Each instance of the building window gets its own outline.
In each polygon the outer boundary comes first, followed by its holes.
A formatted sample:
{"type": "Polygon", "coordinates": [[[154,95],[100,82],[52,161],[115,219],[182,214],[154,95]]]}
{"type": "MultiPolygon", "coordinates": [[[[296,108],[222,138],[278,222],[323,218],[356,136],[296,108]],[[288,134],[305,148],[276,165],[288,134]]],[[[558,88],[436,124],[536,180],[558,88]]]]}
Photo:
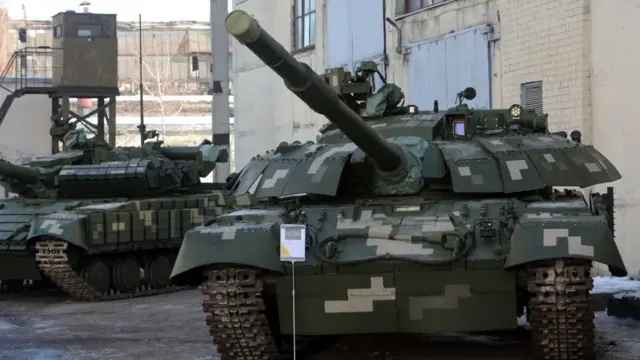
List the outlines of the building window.
{"type": "Polygon", "coordinates": [[[403,0],[405,1],[404,6],[405,13],[408,13],[432,6],[445,2],[450,0],[403,0]]]}
{"type": "Polygon", "coordinates": [[[292,51],[295,52],[311,49],[315,46],[316,28],[316,17],[315,4],[316,0],[295,0],[293,8],[293,28],[292,51]]]}
{"type": "Polygon", "coordinates": [[[54,28],[54,38],[61,38],[63,34],[62,27],[62,25],[56,25],[54,28]]]}
{"type": "Polygon", "coordinates": [[[102,26],[100,25],[84,24],[79,24],[77,27],[77,36],[80,37],[102,37],[102,26]]]}
{"type": "Polygon", "coordinates": [[[521,83],[521,105],[526,109],[534,109],[536,114],[543,114],[543,86],[542,81],[537,81],[533,82],[521,83]]]}

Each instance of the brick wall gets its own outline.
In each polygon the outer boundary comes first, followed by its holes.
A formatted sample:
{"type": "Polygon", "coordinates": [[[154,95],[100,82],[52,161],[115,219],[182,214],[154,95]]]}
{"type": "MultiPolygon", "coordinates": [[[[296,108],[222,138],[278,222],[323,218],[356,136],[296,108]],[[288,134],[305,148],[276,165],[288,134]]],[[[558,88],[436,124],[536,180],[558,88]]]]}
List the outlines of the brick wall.
{"type": "Polygon", "coordinates": [[[583,133],[585,142],[591,142],[591,96],[590,92],[591,48],[591,30],[589,0],[497,0],[500,30],[499,52],[501,65],[502,106],[520,102],[521,84],[532,81],[543,81],[543,111],[549,114],[550,126],[553,131],[563,130],[568,132],[578,129],[583,133]]]}
{"type": "MultiPolygon", "coordinates": [[[[492,106],[497,107],[506,107],[521,101],[521,84],[534,81],[543,81],[543,111],[549,114],[550,126],[554,131],[564,130],[569,132],[577,129],[583,132],[584,142],[591,142],[591,110],[590,77],[591,31],[590,0],[454,0],[404,16],[400,15],[398,23],[402,30],[403,46],[482,24],[492,24],[499,38],[492,50],[491,61],[492,77],[492,106]]],[[[396,31],[388,31],[387,40],[391,63],[391,79],[402,86],[406,84],[406,63],[401,56],[394,52],[397,41],[396,31]]],[[[403,0],[387,0],[388,12],[397,11],[397,6],[403,0]]]]}
{"type": "Polygon", "coordinates": [[[0,9],[0,69],[4,69],[11,55],[9,53],[8,48],[8,38],[7,40],[9,28],[8,18],[8,14],[6,9],[0,9]]]}

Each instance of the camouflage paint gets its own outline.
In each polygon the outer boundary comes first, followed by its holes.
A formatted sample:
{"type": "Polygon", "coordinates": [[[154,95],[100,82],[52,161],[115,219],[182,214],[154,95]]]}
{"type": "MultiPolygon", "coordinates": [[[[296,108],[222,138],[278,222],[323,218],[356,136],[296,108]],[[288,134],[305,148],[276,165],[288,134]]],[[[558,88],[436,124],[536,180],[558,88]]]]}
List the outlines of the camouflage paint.
{"type": "Polygon", "coordinates": [[[48,236],[64,240],[84,250],[89,254],[118,251],[129,251],[143,248],[149,250],[175,247],[179,247],[187,230],[202,225],[205,221],[223,213],[225,208],[235,206],[234,200],[224,193],[213,193],[178,197],[110,202],[81,206],[68,210],[38,216],[33,220],[26,240],[30,242],[44,236],[48,236]]]}
{"type": "Polygon", "coordinates": [[[205,140],[200,146],[184,147],[164,147],[159,142],[147,142],[144,147],[124,147],[114,148],[86,137],[81,130],[73,130],[64,138],[71,150],[32,160],[19,166],[0,159],[0,181],[7,190],[18,193],[20,197],[0,201],[0,280],[41,280],[42,276],[34,257],[33,243],[26,242],[46,235],[67,240],[72,244],[91,253],[135,250],[145,243],[144,248],[151,249],[172,247],[177,250],[185,231],[220,213],[225,206],[234,206],[235,202],[226,203],[224,192],[215,192],[202,188],[199,179],[214,170],[216,162],[227,162],[227,154],[205,140]],[[168,198],[169,194],[181,196],[168,198]]]}
{"type": "MultiPolygon", "coordinates": [[[[294,211],[296,217],[303,216],[310,232],[308,260],[296,266],[297,331],[301,335],[395,332],[477,331],[516,328],[516,272],[504,269],[539,259],[577,257],[625,268],[603,216],[594,216],[580,195],[574,194],[552,203],[556,222],[535,225],[535,220],[546,221],[553,217],[541,202],[528,202],[513,198],[471,201],[459,200],[425,201],[418,197],[379,199],[372,206],[366,201],[333,205],[302,206],[294,211]],[[461,261],[439,265],[428,262],[449,259],[456,253],[456,238],[449,235],[443,245],[440,236],[456,229],[463,233],[473,232],[473,224],[494,224],[503,224],[475,239],[475,248],[461,261]],[[568,231],[581,239],[581,246],[572,252],[562,237],[553,242],[544,235],[545,228],[556,234],[568,231]],[[516,221],[512,234],[505,224],[516,221]]],[[[290,265],[279,262],[279,224],[294,222],[288,210],[267,208],[238,210],[218,217],[216,223],[189,231],[180,250],[172,277],[206,265],[227,263],[261,268],[280,275],[276,279],[281,330],[290,333],[291,280],[290,265]]]]}
{"type": "Polygon", "coordinates": [[[371,333],[421,333],[515,329],[517,317],[526,309],[532,332],[532,351],[537,360],[594,360],[593,313],[589,306],[592,261],[605,262],[617,277],[627,273],[614,240],[613,195],[591,194],[588,204],[581,192],[553,191],[552,186],[589,186],[621,179],[618,170],[593,147],[581,144],[579,133],[549,133],[547,117],[515,104],[509,109],[475,110],[462,102],[476,96],[473,87],[460,91],[455,108],[421,112],[403,102],[402,90],[387,82],[374,94],[375,64],[366,61],[352,74],[338,67],[321,76],[297,60],[246,12],[235,10],[226,17],[226,30],[283,78],[286,87],[315,111],[331,122],[323,127],[316,143],[285,143],[250,160],[232,187],[232,196],[251,195],[255,202],[189,232],[179,251],[172,277],[204,272],[204,304],[209,329],[222,360],[231,360],[247,354],[260,359],[278,359],[282,354],[278,335],[292,333],[292,265],[279,262],[279,224],[305,224],[307,260],[296,264],[296,336],[371,333]],[[237,323],[243,323],[244,332],[237,332],[237,323]]]}
{"type": "Polygon", "coordinates": [[[67,207],[79,204],[77,200],[69,201],[43,200],[15,198],[0,200],[0,280],[21,280],[26,279],[41,280],[41,274],[34,259],[33,255],[28,252],[26,240],[28,236],[31,220],[40,215],[60,211],[67,207]]]}

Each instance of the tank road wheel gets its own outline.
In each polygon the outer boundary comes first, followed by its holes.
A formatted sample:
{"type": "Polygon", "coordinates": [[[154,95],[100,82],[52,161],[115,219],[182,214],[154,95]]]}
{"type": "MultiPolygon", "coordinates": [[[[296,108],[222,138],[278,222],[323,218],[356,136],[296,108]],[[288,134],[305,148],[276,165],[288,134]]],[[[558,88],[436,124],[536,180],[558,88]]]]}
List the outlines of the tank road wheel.
{"type": "Polygon", "coordinates": [[[145,265],[145,279],[146,283],[154,288],[159,288],[166,287],[170,282],[170,276],[172,269],[172,262],[166,255],[160,255],[156,257],[147,261],[145,265]]]}
{"type": "Polygon", "coordinates": [[[104,261],[99,259],[96,259],[89,262],[83,266],[81,271],[81,275],[86,283],[87,283],[97,291],[101,293],[107,293],[111,284],[110,277],[110,272],[109,267],[104,261]]]}
{"type": "Polygon", "coordinates": [[[140,268],[137,261],[133,258],[129,257],[124,257],[116,260],[113,265],[112,270],[112,275],[113,285],[118,292],[128,293],[135,292],[139,287],[141,282],[140,275],[140,268]]]}
{"type": "Polygon", "coordinates": [[[590,274],[591,262],[574,259],[560,259],[534,263],[528,266],[528,289],[530,293],[528,308],[528,318],[531,326],[533,351],[536,359],[547,360],[591,360],[595,359],[594,338],[594,315],[590,305],[589,293],[593,286],[593,280],[590,274]]]}
{"type": "Polygon", "coordinates": [[[203,286],[203,292],[206,297],[203,304],[203,310],[207,315],[206,321],[215,344],[222,360],[248,359],[267,360],[275,360],[279,358],[279,352],[269,326],[265,312],[265,306],[262,298],[263,284],[259,277],[259,271],[253,269],[239,268],[230,268],[217,270],[204,270],[207,279],[203,286]]]}

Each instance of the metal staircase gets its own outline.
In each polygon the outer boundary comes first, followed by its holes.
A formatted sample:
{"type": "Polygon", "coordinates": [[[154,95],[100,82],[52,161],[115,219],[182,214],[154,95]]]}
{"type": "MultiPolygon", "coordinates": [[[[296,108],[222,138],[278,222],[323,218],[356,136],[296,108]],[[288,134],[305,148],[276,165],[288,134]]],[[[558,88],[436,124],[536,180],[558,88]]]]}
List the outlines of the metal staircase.
{"type": "Polygon", "coordinates": [[[51,62],[53,49],[50,47],[26,47],[13,53],[11,57],[0,74],[0,87],[8,93],[0,106],[0,126],[1,126],[15,99],[27,94],[47,94],[51,89],[51,81],[52,73],[51,62]],[[13,89],[6,86],[6,81],[9,74],[13,69],[15,82],[13,84],[13,89]],[[35,81],[33,76],[38,76],[41,78],[50,79],[47,81],[35,81]]]}
{"type": "Polygon", "coordinates": [[[12,92],[7,95],[2,103],[0,107],[0,125],[1,125],[5,118],[14,100],[19,95],[14,92],[12,92]]]}
{"type": "Polygon", "coordinates": [[[16,89],[12,90],[8,88],[4,85],[7,75],[10,71],[15,65],[16,53],[14,52],[0,75],[0,87],[8,92],[5,98],[0,107],[0,126],[1,126],[15,98],[19,97],[20,93],[16,89]]]}

